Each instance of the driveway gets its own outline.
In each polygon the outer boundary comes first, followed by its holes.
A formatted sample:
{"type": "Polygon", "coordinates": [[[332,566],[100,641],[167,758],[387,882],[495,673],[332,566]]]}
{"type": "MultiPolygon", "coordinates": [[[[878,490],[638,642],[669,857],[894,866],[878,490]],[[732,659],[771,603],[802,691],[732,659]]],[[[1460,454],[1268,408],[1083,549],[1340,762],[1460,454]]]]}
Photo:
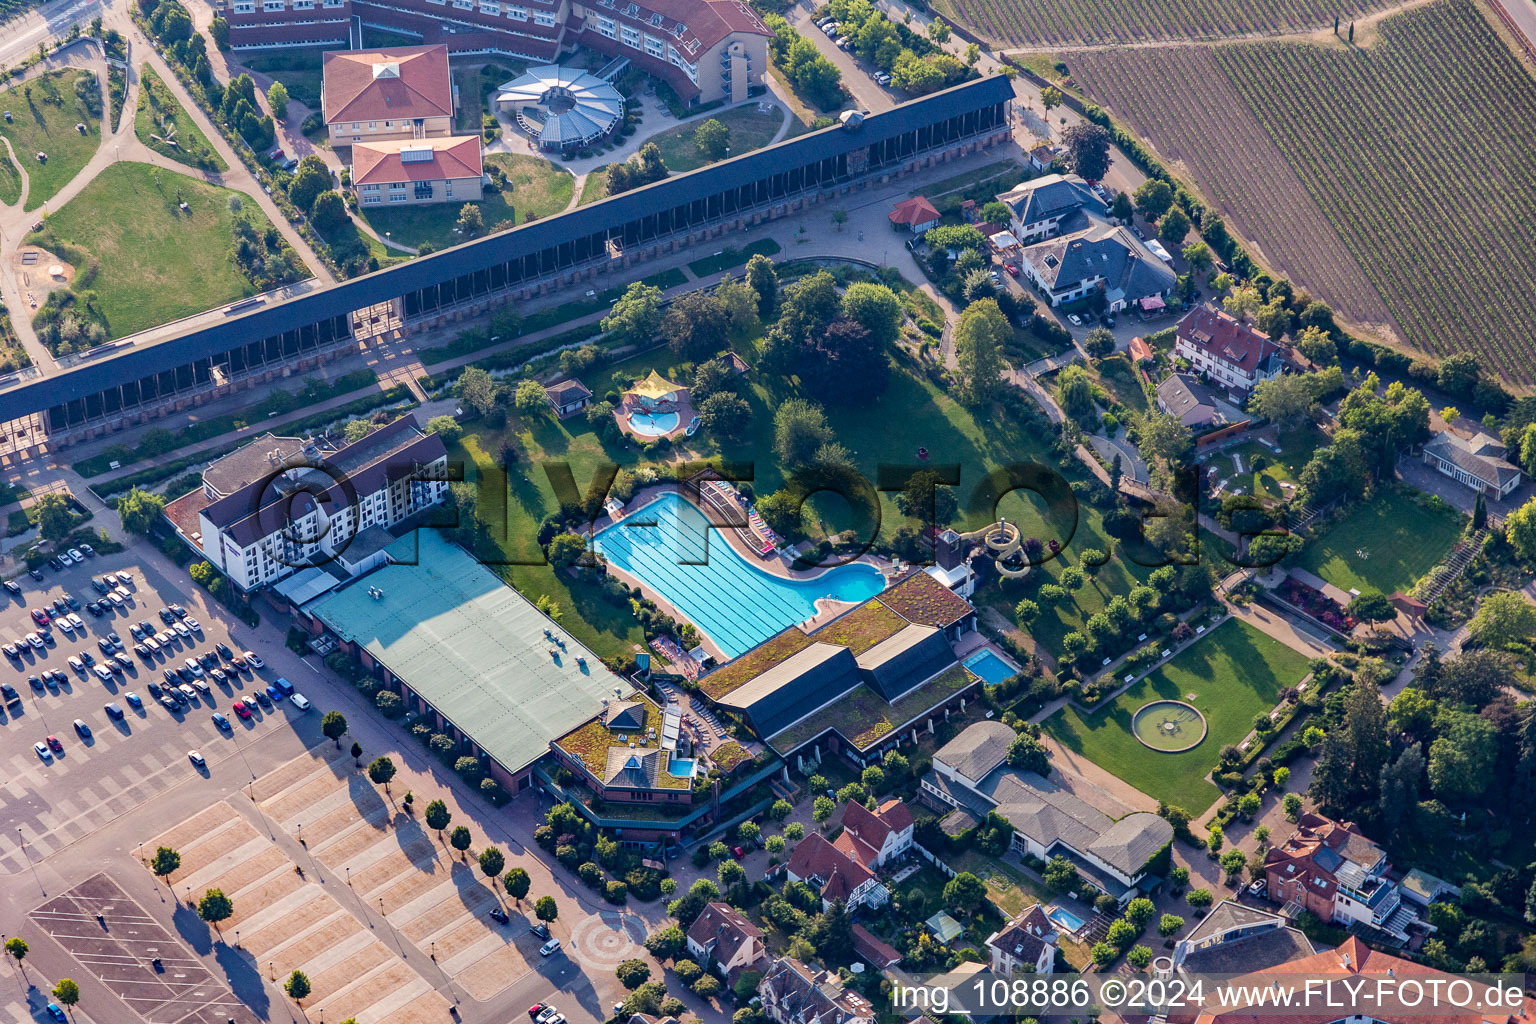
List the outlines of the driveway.
{"type": "Polygon", "coordinates": [[[818,48],[841,72],[843,84],[847,87],[860,109],[878,113],[892,108],[898,103],[895,94],[877,85],[870,76],[870,71],[841,48],[812,22],[812,11],[804,4],[798,4],[792,9],[791,23],[800,34],[813,41],[818,48]]]}

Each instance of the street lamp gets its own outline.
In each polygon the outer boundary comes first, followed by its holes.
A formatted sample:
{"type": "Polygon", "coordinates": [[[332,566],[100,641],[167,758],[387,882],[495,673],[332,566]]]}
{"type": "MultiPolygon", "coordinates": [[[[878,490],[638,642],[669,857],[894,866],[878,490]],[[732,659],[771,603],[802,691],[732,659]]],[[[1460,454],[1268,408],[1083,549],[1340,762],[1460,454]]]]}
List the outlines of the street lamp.
{"type": "Polygon", "coordinates": [[[275,980],[274,960],[269,960],[269,977],[271,980],[275,980]]]}

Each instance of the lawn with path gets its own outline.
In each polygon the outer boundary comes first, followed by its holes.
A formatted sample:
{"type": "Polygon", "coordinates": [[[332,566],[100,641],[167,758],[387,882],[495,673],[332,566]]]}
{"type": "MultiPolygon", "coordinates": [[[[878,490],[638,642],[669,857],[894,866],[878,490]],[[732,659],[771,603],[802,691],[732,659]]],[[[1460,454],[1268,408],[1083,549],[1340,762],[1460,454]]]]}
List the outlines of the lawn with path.
{"type": "Polygon", "coordinates": [[[440,203],[394,207],[359,207],[359,213],[381,238],[388,232],[392,241],[415,248],[427,242],[439,250],[467,241],[454,230],[460,213],[466,202],[477,202],[487,232],[513,219],[519,224],[563,211],[569,203],[574,187],[574,178],[569,172],[540,157],[523,154],[488,154],[483,158],[487,168],[498,167],[507,175],[503,187],[488,186],[477,201],[468,196],[440,203]]]}
{"type": "MultiPolygon", "coordinates": [[[[0,135],[9,140],[18,160],[23,162],[30,182],[25,209],[34,210],[56,195],[89,161],[100,145],[102,112],[100,84],[93,72],[74,68],[50,72],[0,93],[0,108],[12,112],[11,122],[0,121],[0,135]],[[88,103],[75,91],[80,80],[90,84],[79,88],[93,99],[88,103]],[[47,155],[45,160],[37,160],[39,152],[47,155]],[[84,124],[84,133],[76,126],[84,124]]],[[[0,175],[0,202],[14,203],[19,195],[19,178],[10,171],[0,175]]]]}
{"type": "Polygon", "coordinates": [[[142,72],[138,107],[135,117],[135,135],[147,146],[162,155],[197,169],[204,169],[222,173],[228,170],[228,165],[210,146],[206,137],[165,84],[147,65],[142,72]]]}
{"type": "MultiPolygon", "coordinates": [[[[48,217],[48,233],[91,254],[100,265],[91,289],[97,293],[112,336],[117,338],[236,300],[255,292],[251,282],[237,269],[231,256],[233,214],[228,200],[243,194],[208,184],[193,177],[139,163],[125,162],[110,165],[65,206],[48,217]],[[178,208],[179,200],[188,204],[186,212],[178,208]]],[[[243,211],[259,233],[272,226],[254,203],[244,202],[243,211]]]]}
{"type": "Polygon", "coordinates": [[[698,127],[710,120],[720,121],[728,130],[728,156],[738,156],[768,145],[783,123],[783,112],[776,104],[769,113],[759,112],[757,103],[749,102],[677,125],[650,138],[660,149],[667,169],[674,174],[694,170],[716,161],[700,151],[694,140],[698,127]]]}
{"type": "Polygon", "coordinates": [[[233,62],[283,83],[291,99],[313,110],[320,110],[323,79],[323,55],[325,47],[296,47],[242,52],[235,55],[233,62]]]}
{"type": "Polygon", "coordinates": [[[1311,424],[1282,433],[1279,439],[1280,452],[1256,441],[1251,441],[1226,449],[1210,458],[1209,464],[1218,468],[1217,478],[1227,478],[1230,487],[1258,497],[1284,501],[1293,493],[1281,483],[1295,484],[1302,469],[1318,448],[1327,444],[1328,437],[1311,424]],[[1241,457],[1244,472],[1237,473],[1234,457],[1241,457]],[[1256,458],[1263,460],[1264,468],[1257,471],[1253,469],[1256,458]]]}
{"type": "Polygon", "coordinates": [[[1240,743],[1252,728],[1254,716],[1273,709],[1283,688],[1297,684],[1307,673],[1308,657],[1235,618],[1230,618],[1114,700],[1089,715],[1069,705],[1047,719],[1044,726],[1049,735],[1067,749],[1090,760],[1151,797],[1178,805],[1197,817],[1221,795],[1207,776],[1215,768],[1222,746],[1240,743]],[[1180,753],[1155,752],[1144,745],[1131,732],[1132,715],[1144,705],[1156,699],[1186,700],[1205,715],[1208,731],[1204,739],[1191,749],[1180,753]]]}
{"type": "Polygon", "coordinates": [[[607,198],[607,182],[608,174],[606,165],[589,173],[584,180],[578,206],[586,205],[607,198]]]}
{"type": "Polygon", "coordinates": [[[1409,590],[1416,580],[1442,561],[1465,527],[1466,517],[1448,506],[1405,488],[1385,488],[1368,502],[1350,509],[1345,518],[1322,536],[1309,540],[1295,563],[1345,590],[1374,588],[1386,594],[1409,590]]]}

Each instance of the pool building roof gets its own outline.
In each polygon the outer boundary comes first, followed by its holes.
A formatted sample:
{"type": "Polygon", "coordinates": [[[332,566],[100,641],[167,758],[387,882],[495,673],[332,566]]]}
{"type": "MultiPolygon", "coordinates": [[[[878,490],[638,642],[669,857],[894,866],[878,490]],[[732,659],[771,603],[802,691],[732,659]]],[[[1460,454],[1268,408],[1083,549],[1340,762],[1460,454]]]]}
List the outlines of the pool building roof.
{"type": "Polygon", "coordinates": [[[432,530],[419,530],[396,543],[389,552],[393,561],[303,608],[342,640],[359,646],[511,774],[546,755],[551,743],[594,717],[607,699],[628,695],[631,687],[525,598],[465,551],[432,530]],[[545,628],[563,639],[566,647],[551,658],[545,628]]]}

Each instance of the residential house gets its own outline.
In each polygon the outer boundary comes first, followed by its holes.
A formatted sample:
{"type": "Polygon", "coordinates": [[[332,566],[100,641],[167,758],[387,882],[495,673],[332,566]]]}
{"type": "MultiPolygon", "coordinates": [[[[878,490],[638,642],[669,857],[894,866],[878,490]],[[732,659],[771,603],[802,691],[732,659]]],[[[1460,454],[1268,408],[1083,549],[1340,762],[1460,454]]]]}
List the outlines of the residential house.
{"type": "Polygon", "coordinates": [[[854,952],[859,958],[879,971],[883,971],[895,966],[903,960],[903,955],[893,947],[874,936],[863,924],[854,923],[851,930],[854,952]]]}
{"type": "Polygon", "coordinates": [[[1035,903],[986,940],[993,973],[1005,976],[1021,973],[1053,974],[1058,933],[1041,904],[1035,903]]]}
{"type": "Polygon", "coordinates": [[[592,392],[578,379],[570,378],[546,386],[545,391],[547,399],[559,418],[563,419],[589,406],[593,397],[592,392]]]}
{"type": "Polygon", "coordinates": [[[1196,371],[1228,389],[1246,393],[1259,382],[1280,375],[1285,361],[1285,349],[1267,336],[1212,305],[1205,304],[1187,314],[1176,325],[1174,354],[1188,361],[1196,371]]]}
{"type": "Polygon", "coordinates": [[[1313,955],[1314,950],[1306,937],[1280,914],[1242,904],[1232,899],[1225,899],[1215,905],[1196,927],[1177,942],[1172,959],[1175,968],[1190,974],[1213,973],[1227,974],[1267,967],[1313,955]]]}
{"type": "Polygon", "coordinates": [[[855,802],[847,803],[843,819],[843,830],[833,844],[838,850],[857,861],[872,873],[904,855],[911,849],[915,821],[907,805],[898,798],[891,798],[880,804],[874,812],[855,802]]]}
{"type": "Polygon", "coordinates": [[[1133,364],[1149,363],[1154,361],[1155,357],[1150,346],[1142,336],[1135,336],[1130,342],[1128,348],[1129,357],[1133,364]]]}
{"type": "Polygon", "coordinates": [[[1065,175],[1053,173],[1023,182],[1006,192],[997,194],[996,199],[1008,207],[1011,215],[1010,231],[1024,245],[1043,240],[1086,223],[1088,212],[1103,217],[1108,212],[1103,202],[1090,188],[1084,179],[1074,174],[1065,175]]]}
{"type": "Polygon", "coordinates": [[[686,943],[691,959],[707,969],[712,969],[729,982],[733,982],[742,972],[750,970],[763,971],[769,966],[769,958],[763,942],[763,933],[738,910],[727,903],[715,901],[708,904],[687,931],[686,943]]]}
{"type": "Polygon", "coordinates": [[[785,957],[774,962],[761,980],[758,991],[764,1015],[775,1024],[874,1024],[875,1014],[873,1007],[863,996],[846,988],[835,974],[825,971],[818,971],[798,961],[785,957]]]}
{"type": "Polygon", "coordinates": [[[933,769],[921,780],[920,799],[936,811],[964,810],[963,820],[980,821],[994,810],[1014,825],[1013,849],[1046,861],[1060,854],[1072,862],[1081,877],[1095,888],[1125,903],[1135,894],[1138,885],[1156,871],[1172,838],[1172,826],[1155,814],[1131,810],[1105,791],[1087,784],[1075,784],[1070,792],[1046,777],[1007,765],[1007,753],[1016,735],[1013,729],[994,720],[974,723],[933,754],[933,769]]]}
{"type": "Polygon", "coordinates": [[[1422,460],[1439,472],[1494,500],[1505,499],[1523,481],[1522,469],[1507,459],[1507,449],[1498,439],[1480,431],[1468,439],[1448,429],[1435,434],[1423,447],[1422,460]]]}
{"type": "Polygon", "coordinates": [[[439,435],[422,431],[413,415],[406,415],[354,442],[337,447],[324,439],[281,438],[269,434],[206,467],[202,486],[170,502],[164,513],[183,540],[244,592],[275,583],[300,569],[312,566],[342,571],[336,564],[348,547],[371,526],[390,528],[447,496],[447,452],[439,435]]]}
{"type": "Polygon", "coordinates": [[[483,171],[480,136],[475,135],[419,139],[367,140],[352,144],[352,183],[362,206],[401,205],[478,202],[482,197],[483,171]]]}
{"type": "Polygon", "coordinates": [[[1326,923],[1355,924],[1376,929],[1404,942],[1411,928],[1420,923],[1412,905],[1403,903],[1398,886],[1387,876],[1390,868],[1383,848],[1367,838],[1355,823],[1336,821],[1311,812],[1301,815],[1295,833],[1284,843],[1268,851],[1264,864],[1269,899],[1283,905],[1282,913],[1292,918],[1307,910],[1326,923]]]}
{"type": "Polygon", "coordinates": [[[838,901],[851,911],[860,906],[876,908],[885,904],[889,898],[889,893],[872,871],[818,834],[812,834],[797,845],[785,869],[789,880],[805,882],[820,893],[824,910],[838,901]]]}
{"type": "Polygon", "coordinates": [[[1169,294],[1176,285],[1177,275],[1158,260],[1128,228],[1093,220],[1087,227],[1059,237],[1029,245],[1024,249],[1021,267],[1026,278],[1048,297],[1052,307],[1084,298],[1097,289],[1104,293],[1106,310],[1115,312],[1150,298],[1160,298],[1169,294]]]}
{"type": "Polygon", "coordinates": [[[332,148],[348,146],[364,141],[417,140],[452,135],[455,101],[446,45],[335,51],[323,54],[322,110],[332,148]]]}
{"type": "Polygon", "coordinates": [[[904,228],[916,235],[920,235],[924,232],[939,225],[941,215],[934,205],[923,196],[916,196],[900,202],[895,205],[888,216],[891,223],[898,228],[904,228]]]}
{"type": "Polygon", "coordinates": [[[1218,420],[1218,406],[1214,395],[1193,374],[1181,373],[1172,373],[1159,384],[1157,390],[1157,405],[1161,411],[1178,419],[1181,424],[1194,430],[1210,426],[1218,420]]]}
{"type": "Polygon", "coordinates": [[[1051,170],[1056,158],[1056,152],[1049,144],[1041,144],[1031,149],[1029,162],[1031,169],[1043,173],[1051,170]]]}

